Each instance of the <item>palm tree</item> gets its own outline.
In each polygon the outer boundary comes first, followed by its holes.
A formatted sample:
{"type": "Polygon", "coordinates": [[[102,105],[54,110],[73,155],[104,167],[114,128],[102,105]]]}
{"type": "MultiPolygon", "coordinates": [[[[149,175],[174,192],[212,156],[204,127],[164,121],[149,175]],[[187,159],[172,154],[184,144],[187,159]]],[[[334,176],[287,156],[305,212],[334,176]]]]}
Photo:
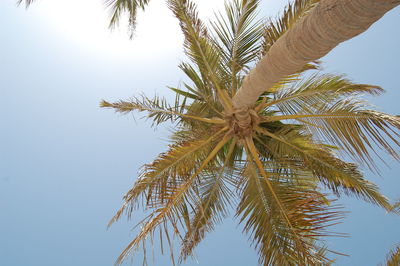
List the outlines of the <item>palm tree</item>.
{"type": "MultiPolygon", "coordinates": [[[[150,213],[141,223],[141,230],[116,261],[120,263],[158,229],[161,237],[169,241],[173,235],[181,240],[181,260],[187,259],[198,244],[234,207],[236,215],[258,251],[261,265],[322,265],[331,261],[326,255],[328,251],[320,237],[333,234],[326,229],[343,216],[341,210],[331,204],[335,197],[345,194],[358,197],[387,209],[391,207],[386,198],[379,193],[377,186],[364,179],[356,164],[343,161],[338,155],[348,155],[356,162],[377,171],[371,153],[380,147],[396,159],[400,158],[393,146],[400,146],[398,130],[400,126],[399,118],[372,110],[367,104],[356,97],[363,93],[378,95],[384,90],[376,86],[353,83],[342,76],[327,74],[305,75],[304,71],[317,69],[320,63],[316,61],[340,43],[362,32],[389,10],[398,5],[400,1],[346,0],[297,0],[285,10],[281,19],[266,25],[255,19],[259,0],[236,0],[226,6],[226,15],[218,17],[209,30],[199,18],[194,4],[188,0],[167,0],[169,6],[179,21],[185,37],[184,47],[190,61],[179,65],[191,82],[184,84],[184,88],[170,88],[178,95],[175,103],[171,105],[163,98],[156,97],[152,99],[145,97],[111,103],[103,101],[101,105],[123,113],[134,111],[146,112],[156,125],[169,121],[176,123],[168,151],[159,155],[151,164],[145,165],[137,181],[124,198],[124,204],[109,224],[116,222],[124,212],[129,216],[142,203],[150,213]],[[330,197],[321,192],[324,187],[334,192],[330,197]]],[[[144,8],[149,0],[106,0],[107,5],[112,9],[111,26],[115,25],[123,12],[129,12],[130,26],[134,27],[137,8],[144,8]]],[[[27,6],[33,1],[25,0],[27,6]]]]}
{"type": "Polygon", "coordinates": [[[142,229],[117,259],[117,265],[143,244],[159,230],[160,238],[170,241],[173,235],[181,241],[180,260],[185,260],[205,237],[234,207],[236,215],[258,252],[260,265],[321,265],[331,263],[321,237],[333,234],[327,228],[343,216],[342,211],[332,203],[335,198],[344,194],[360,198],[389,210],[391,206],[375,185],[364,179],[356,164],[343,161],[338,155],[350,156],[355,162],[376,171],[372,154],[379,147],[396,159],[400,159],[394,147],[400,146],[398,130],[400,126],[399,118],[373,110],[357,97],[361,94],[378,95],[384,91],[378,86],[353,83],[342,76],[321,73],[305,74],[307,70],[318,69],[320,62],[314,61],[283,77],[260,95],[247,110],[248,120],[237,119],[235,100],[248,78],[251,67],[255,64],[259,67],[277,41],[294,25],[318,6],[316,1],[296,1],[285,10],[280,20],[265,25],[256,19],[258,0],[236,0],[225,6],[226,15],[218,15],[210,30],[199,18],[194,3],[184,0],[168,0],[169,6],[179,21],[185,38],[184,49],[190,61],[179,66],[190,81],[183,84],[184,88],[170,88],[178,95],[174,104],[168,104],[164,98],[144,96],[112,103],[104,101],[100,105],[122,113],[134,111],[145,112],[155,125],[169,121],[175,124],[168,151],[159,155],[151,164],[145,165],[137,181],[124,197],[124,204],[111,221],[110,225],[125,213],[128,217],[142,204],[149,213],[139,224],[142,229]],[[327,188],[332,191],[332,195],[327,195],[320,191],[327,188]]]}

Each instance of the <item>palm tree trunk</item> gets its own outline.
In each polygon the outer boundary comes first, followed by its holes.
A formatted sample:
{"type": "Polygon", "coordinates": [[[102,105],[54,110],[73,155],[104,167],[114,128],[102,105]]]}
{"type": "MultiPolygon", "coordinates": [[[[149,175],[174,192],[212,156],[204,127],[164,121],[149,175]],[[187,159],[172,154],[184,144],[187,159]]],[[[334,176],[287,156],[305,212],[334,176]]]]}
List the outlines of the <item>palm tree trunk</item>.
{"type": "Polygon", "coordinates": [[[245,121],[250,122],[250,118],[248,110],[255,102],[261,94],[285,76],[296,72],[303,68],[305,64],[322,57],[343,41],[347,40],[367,30],[372,24],[383,16],[388,11],[400,4],[400,0],[322,0],[311,12],[286,33],[273,45],[269,51],[251,71],[244,80],[242,85],[233,99],[233,104],[236,118],[245,125],[245,121]]]}

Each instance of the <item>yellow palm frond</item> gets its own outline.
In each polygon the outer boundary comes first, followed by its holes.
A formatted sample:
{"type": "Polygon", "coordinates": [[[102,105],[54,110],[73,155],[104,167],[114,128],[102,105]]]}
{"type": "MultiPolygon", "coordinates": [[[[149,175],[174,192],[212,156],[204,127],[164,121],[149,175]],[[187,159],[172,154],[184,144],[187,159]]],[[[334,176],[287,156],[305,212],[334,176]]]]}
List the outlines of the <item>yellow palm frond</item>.
{"type": "Polygon", "coordinates": [[[378,95],[384,91],[376,86],[361,84],[354,84],[340,76],[322,75],[324,76],[314,76],[301,83],[282,89],[275,94],[275,99],[265,103],[264,108],[277,111],[273,116],[266,116],[261,120],[266,122],[281,121],[294,121],[303,125],[317,140],[330,143],[337,146],[354,160],[367,166],[372,170],[377,170],[371,152],[377,154],[376,149],[383,149],[395,159],[400,159],[397,149],[400,145],[399,136],[400,118],[370,109],[368,103],[356,97],[364,92],[372,95],[378,95]]]}
{"type": "Polygon", "coordinates": [[[389,253],[386,257],[386,265],[389,266],[396,266],[400,265],[400,245],[399,245],[389,252],[389,253]]]}
{"type": "Polygon", "coordinates": [[[292,114],[297,112],[306,106],[310,106],[310,108],[323,102],[331,102],[343,97],[348,97],[362,94],[379,95],[385,91],[377,86],[366,84],[355,84],[341,75],[323,74],[315,74],[307,78],[302,78],[297,75],[297,82],[285,84],[273,93],[274,98],[265,104],[263,108],[275,107],[283,113],[286,114],[292,114]]]}
{"type": "Polygon", "coordinates": [[[229,160],[231,160],[237,141],[238,140],[233,140],[229,145],[228,152],[222,165],[218,167],[219,169],[203,176],[203,180],[199,187],[200,192],[199,193],[200,200],[196,203],[196,207],[187,232],[182,242],[183,246],[181,250],[181,260],[185,260],[188,256],[192,254],[194,249],[200,242],[204,238],[206,233],[212,231],[214,228],[216,223],[220,222],[227,214],[227,206],[230,202],[232,197],[232,193],[226,172],[229,160]]]}
{"type": "Polygon", "coordinates": [[[150,99],[144,96],[143,95],[142,99],[134,98],[128,101],[121,100],[117,102],[113,103],[108,102],[103,100],[100,104],[101,107],[106,108],[113,108],[117,112],[123,113],[125,114],[133,111],[146,112],[148,113],[147,117],[153,120],[153,125],[158,125],[164,122],[169,121],[174,122],[178,119],[190,119],[206,123],[215,124],[223,124],[225,123],[222,119],[218,118],[207,118],[183,113],[185,105],[182,105],[180,101],[176,101],[174,107],[168,104],[165,99],[161,99],[157,97],[150,99]]]}
{"type": "Polygon", "coordinates": [[[317,252],[320,248],[315,241],[318,236],[331,234],[325,230],[331,224],[343,215],[333,206],[327,206],[324,195],[314,190],[314,182],[303,182],[301,186],[294,186],[283,174],[278,178],[271,178],[264,168],[264,164],[260,161],[258,152],[251,140],[247,138],[248,159],[245,186],[242,192],[242,198],[237,210],[237,216],[241,216],[241,222],[245,222],[244,231],[249,234],[260,256],[260,265],[318,265],[329,262],[323,252],[317,252]]]}
{"type": "Polygon", "coordinates": [[[391,211],[395,213],[400,214],[400,200],[399,200],[393,204],[392,207],[391,211]]]}
{"type": "Polygon", "coordinates": [[[124,197],[124,203],[122,207],[111,220],[108,226],[110,226],[121,217],[125,210],[129,217],[142,198],[148,206],[157,206],[162,205],[169,196],[171,189],[174,189],[187,179],[196,168],[200,161],[204,160],[207,152],[209,152],[211,143],[216,141],[220,138],[222,133],[227,130],[223,129],[214,133],[211,137],[204,139],[194,139],[190,141],[183,142],[170,146],[169,152],[160,154],[156,160],[151,164],[147,164],[136,182],[124,197]]]}
{"type": "Polygon", "coordinates": [[[201,164],[191,176],[183,180],[183,182],[176,187],[171,188],[168,196],[162,207],[156,209],[146,220],[139,233],[121,254],[117,260],[116,264],[121,264],[127,255],[128,256],[134,247],[138,247],[142,242],[146,240],[146,237],[150,234],[162,223],[168,221],[172,224],[177,234],[177,221],[180,221],[185,215],[180,213],[183,209],[186,214],[186,209],[181,207],[186,205],[185,202],[189,199],[193,199],[197,196],[193,192],[193,185],[195,185],[195,181],[198,176],[217,154],[231,138],[229,135],[225,135],[215,146],[215,147],[208,155],[201,164]]]}
{"type": "Polygon", "coordinates": [[[259,133],[270,138],[269,142],[263,141],[269,152],[277,159],[285,159],[290,168],[306,170],[312,172],[319,181],[339,196],[341,191],[347,195],[354,195],[367,201],[381,206],[386,209],[390,209],[390,205],[387,198],[380,193],[378,187],[374,184],[364,179],[361,173],[357,169],[356,165],[342,161],[331,154],[328,147],[314,144],[310,138],[293,131],[288,132],[284,130],[272,133],[262,128],[256,128],[259,133]]]}

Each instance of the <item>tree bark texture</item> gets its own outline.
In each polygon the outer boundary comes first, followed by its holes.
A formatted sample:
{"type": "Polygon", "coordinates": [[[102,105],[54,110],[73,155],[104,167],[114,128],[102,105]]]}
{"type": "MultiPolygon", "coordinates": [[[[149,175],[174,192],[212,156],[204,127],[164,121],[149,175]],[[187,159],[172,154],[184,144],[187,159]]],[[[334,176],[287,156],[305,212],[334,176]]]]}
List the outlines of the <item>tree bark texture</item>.
{"type": "Polygon", "coordinates": [[[400,4],[400,0],[322,0],[308,15],[303,18],[279,39],[274,44],[268,52],[249,73],[244,80],[242,85],[233,99],[233,104],[236,118],[242,122],[249,119],[249,114],[247,110],[252,106],[261,94],[285,76],[295,73],[304,67],[306,63],[319,59],[325,55],[340,43],[353,37],[367,30],[372,24],[383,16],[388,11],[400,4]]]}

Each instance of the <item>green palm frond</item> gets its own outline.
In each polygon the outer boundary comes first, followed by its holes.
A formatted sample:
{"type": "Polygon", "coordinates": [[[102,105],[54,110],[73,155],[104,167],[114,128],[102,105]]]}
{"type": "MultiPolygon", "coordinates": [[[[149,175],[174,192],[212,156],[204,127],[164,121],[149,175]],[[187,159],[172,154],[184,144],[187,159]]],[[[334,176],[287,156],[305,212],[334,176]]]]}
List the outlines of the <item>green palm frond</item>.
{"type": "Polygon", "coordinates": [[[189,0],[169,0],[168,5],[180,23],[181,29],[185,37],[184,46],[186,55],[194,62],[199,70],[204,81],[208,86],[212,87],[219,100],[224,107],[224,109],[231,109],[231,102],[224,89],[225,82],[220,78],[228,76],[224,68],[217,48],[212,40],[204,23],[199,18],[195,4],[189,0]]]}
{"type": "Polygon", "coordinates": [[[110,24],[109,23],[110,28],[113,28],[119,24],[121,17],[125,14],[127,14],[129,19],[130,37],[133,38],[133,35],[136,25],[137,12],[139,8],[143,10],[149,4],[150,0],[105,0],[105,4],[108,10],[109,9],[111,13],[110,24]]]}
{"type": "Polygon", "coordinates": [[[190,87],[189,85],[185,84],[184,84],[186,88],[189,91],[185,91],[181,89],[172,87],[167,87],[176,93],[176,95],[179,95],[189,99],[202,101],[204,99],[200,96],[198,96],[199,93],[195,90],[190,87]]]}
{"type": "Polygon", "coordinates": [[[193,83],[193,87],[194,88],[190,87],[190,91],[196,95],[196,96],[202,100],[208,101],[212,100],[213,101],[217,101],[215,94],[214,96],[214,91],[212,91],[201,75],[196,70],[191,64],[187,63],[180,63],[179,67],[193,83]]]}
{"type": "Polygon", "coordinates": [[[225,5],[225,10],[226,16],[222,15],[220,12],[215,21],[212,25],[216,35],[217,45],[221,48],[222,62],[229,67],[232,82],[231,87],[232,88],[231,95],[233,96],[240,86],[240,75],[237,74],[241,71],[249,69],[249,63],[253,62],[256,59],[260,49],[260,42],[263,32],[263,26],[260,20],[256,20],[257,13],[257,9],[259,2],[258,0],[249,0],[243,1],[235,0],[230,3],[226,2],[225,5]]]}
{"type": "Polygon", "coordinates": [[[207,110],[208,109],[214,113],[214,115],[222,116],[221,112],[223,108],[218,99],[218,95],[216,93],[209,84],[202,74],[196,71],[195,67],[188,63],[180,63],[179,67],[193,83],[193,85],[190,85],[184,82],[184,86],[189,93],[193,94],[192,99],[199,102],[204,102],[208,106],[207,110]]]}

